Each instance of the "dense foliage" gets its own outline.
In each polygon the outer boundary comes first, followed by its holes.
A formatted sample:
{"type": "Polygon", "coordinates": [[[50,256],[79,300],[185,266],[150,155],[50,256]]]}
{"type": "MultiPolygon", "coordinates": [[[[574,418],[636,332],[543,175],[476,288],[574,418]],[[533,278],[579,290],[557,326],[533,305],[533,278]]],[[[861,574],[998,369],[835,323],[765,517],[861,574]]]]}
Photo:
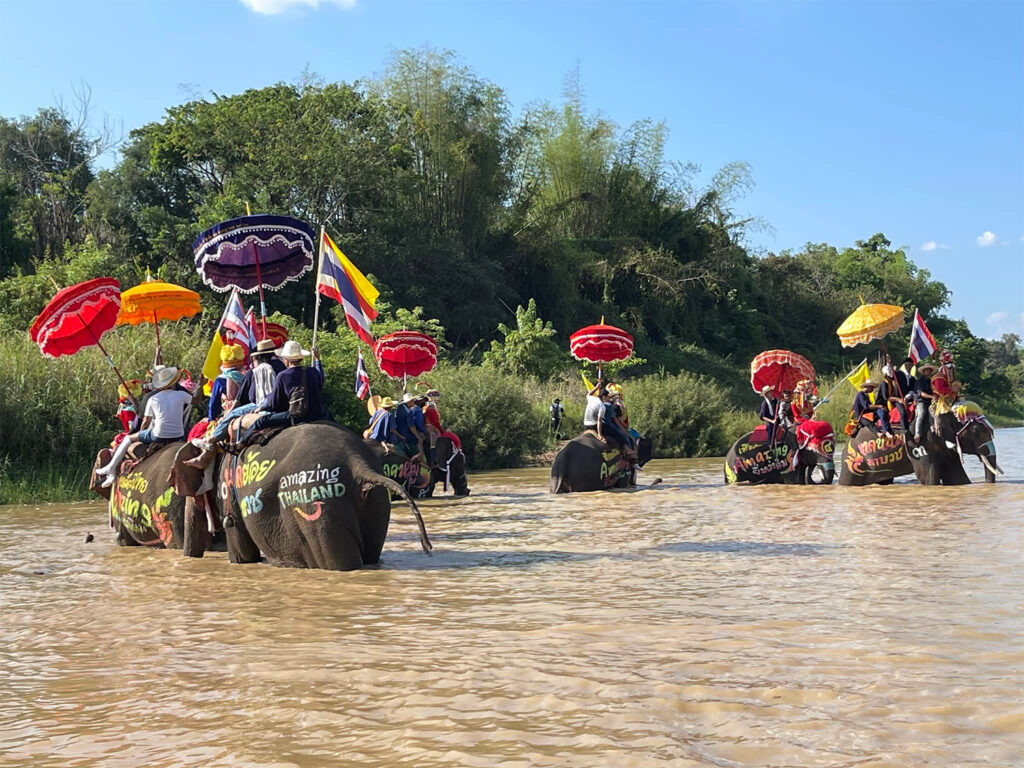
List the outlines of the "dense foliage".
{"type": "MultiPolygon", "coordinates": [[[[865,353],[840,349],[834,330],[862,297],[919,309],[943,344],[955,351],[968,394],[1013,417],[1024,388],[1019,337],[990,342],[973,336],[965,323],[942,316],[951,292],[879,233],[846,247],[810,243],[800,251],[756,256],[745,247],[745,235],[760,222],[736,212],[753,179],[745,163],[730,163],[699,184],[700,169],[664,156],[667,126],[644,119],[622,128],[587,107],[576,73],[567,78],[562,104],[535,104],[516,117],[503,90],[462,66],[451,52],[426,49],[394,53],[379,80],[331,84],[313,78],[170,106],[162,120],[131,131],[114,166],[100,170],[96,160],[112,146],[108,133],[90,132],[87,114],[42,108],[35,116],[0,118],[0,330],[4,352],[23,354],[21,334],[57,286],[108,273],[132,285],[147,271],[200,291],[208,313],[186,333],[199,353],[224,300],[203,288],[193,267],[191,243],[201,229],[251,209],[293,215],[326,229],[383,293],[376,334],[403,327],[424,329],[440,338],[443,356],[462,365],[458,386],[565,375],[568,332],[603,317],[635,334],[638,363],[620,372],[624,378],[658,374],[636,390],[640,397],[698,385],[709,393],[705,408],[751,407],[753,399],[745,382],[749,358],[767,347],[791,348],[808,356],[822,373],[845,371],[865,353]],[[483,362],[488,371],[475,380],[463,367],[483,362]],[[688,371],[704,375],[703,383],[675,377],[688,371]]],[[[52,411],[77,408],[95,396],[67,389],[4,405],[0,461],[13,468],[21,455],[6,435],[31,423],[54,435],[99,429],[52,411]]],[[[322,314],[321,347],[337,378],[327,403],[340,418],[359,423],[362,406],[348,395],[358,346],[337,306],[322,314]]],[[[313,310],[311,278],[269,296],[269,302],[308,344],[313,310]]],[[[480,435],[469,440],[479,455],[496,450],[493,463],[508,464],[537,447],[532,436],[506,448],[453,407],[451,417],[480,435]]],[[[88,391],[104,381],[89,350],[70,361],[25,364],[21,376],[82,368],[76,384],[88,391]]],[[[671,437],[673,456],[720,450],[713,424],[695,425],[685,441],[671,437]]],[[[12,380],[10,366],[0,372],[0,388],[28,398],[30,386],[12,380]]],[[[888,340],[894,350],[905,350],[909,328],[888,340]]],[[[466,395],[465,408],[483,415],[485,403],[466,395]]],[[[374,371],[375,387],[390,386],[374,371]]]]}

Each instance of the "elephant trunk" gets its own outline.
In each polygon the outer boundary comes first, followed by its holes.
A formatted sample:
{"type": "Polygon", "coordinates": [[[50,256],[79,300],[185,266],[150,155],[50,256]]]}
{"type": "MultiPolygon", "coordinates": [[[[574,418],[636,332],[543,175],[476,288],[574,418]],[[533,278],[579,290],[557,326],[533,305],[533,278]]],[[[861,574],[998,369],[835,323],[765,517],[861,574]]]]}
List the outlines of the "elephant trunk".
{"type": "Polygon", "coordinates": [[[382,474],[374,472],[367,472],[361,480],[364,487],[372,487],[379,486],[385,488],[395,495],[402,497],[408,504],[412,510],[418,525],[421,546],[424,552],[429,555],[432,549],[432,545],[428,537],[424,522],[419,509],[415,501],[400,484],[382,474]]]}
{"type": "Polygon", "coordinates": [[[831,485],[835,479],[836,470],[834,461],[830,458],[819,466],[822,468],[823,476],[822,484],[831,485]]]}

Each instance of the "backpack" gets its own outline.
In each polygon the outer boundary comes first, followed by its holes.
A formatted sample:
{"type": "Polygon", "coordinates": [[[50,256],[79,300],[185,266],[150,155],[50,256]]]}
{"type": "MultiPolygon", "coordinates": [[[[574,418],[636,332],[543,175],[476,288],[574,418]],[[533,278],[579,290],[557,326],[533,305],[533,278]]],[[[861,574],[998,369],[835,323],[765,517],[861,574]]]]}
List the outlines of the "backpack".
{"type": "Polygon", "coordinates": [[[294,388],[290,395],[289,402],[288,412],[293,424],[305,418],[308,414],[309,407],[307,391],[308,369],[303,368],[302,382],[294,388]]]}

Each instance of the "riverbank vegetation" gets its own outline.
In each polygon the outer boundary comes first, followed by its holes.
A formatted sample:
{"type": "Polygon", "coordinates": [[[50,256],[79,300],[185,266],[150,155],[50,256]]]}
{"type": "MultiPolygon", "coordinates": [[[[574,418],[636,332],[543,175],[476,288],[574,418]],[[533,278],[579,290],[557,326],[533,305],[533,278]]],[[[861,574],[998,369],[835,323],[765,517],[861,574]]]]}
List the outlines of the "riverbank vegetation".
{"type": "MultiPolygon", "coordinates": [[[[515,114],[502,89],[466,68],[451,53],[426,49],[394,53],[379,79],[332,84],[310,77],[229,96],[212,95],[169,107],[163,119],[131,131],[110,168],[98,162],[114,143],[109,134],[90,132],[88,115],[46,108],[31,116],[0,118],[0,394],[0,501],[80,496],[94,452],[114,434],[115,380],[95,348],[59,361],[43,360],[24,332],[57,286],[105,274],[134,286],[147,271],[201,292],[204,316],[162,329],[166,360],[197,371],[225,298],[203,288],[193,267],[191,243],[201,229],[247,210],[290,214],[326,229],[383,293],[376,335],[402,327],[426,329],[442,341],[442,364],[423,380],[443,389],[442,413],[464,438],[472,467],[511,466],[551,445],[546,407],[561,395],[570,423],[580,421],[583,387],[567,351],[568,333],[603,317],[635,335],[637,362],[612,374],[624,382],[633,423],[654,437],[658,456],[721,455],[733,437],[753,422],[757,401],[747,384],[749,359],[766,348],[789,348],[810,358],[824,379],[854,367],[866,350],[842,350],[834,330],[862,298],[919,309],[942,344],[954,352],[967,393],[1007,424],[1024,418],[1024,367],[1015,335],[995,342],[975,337],[964,322],[944,315],[952,292],[864,221],[865,239],[848,245],[809,244],[800,250],[758,254],[747,246],[749,233],[762,222],[742,212],[742,195],[754,182],[750,167],[737,161],[709,173],[664,151],[668,126],[648,119],[618,126],[587,104],[577,72],[568,75],[560,104],[533,104],[515,114]]],[[[322,315],[320,343],[329,379],[328,405],[340,421],[361,428],[366,413],[351,393],[357,345],[337,307],[322,315]]],[[[311,339],[312,276],[268,296],[268,304],[305,344],[311,339]]],[[[103,340],[129,376],[142,374],[151,362],[152,327],[114,329],[103,340]]],[[[376,392],[397,394],[366,356],[376,392]]],[[[834,394],[836,418],[843,418],[852,390],[834,394]]],[[[891,349],[905,351],[910,327],[888,338],[891,349]]]]}

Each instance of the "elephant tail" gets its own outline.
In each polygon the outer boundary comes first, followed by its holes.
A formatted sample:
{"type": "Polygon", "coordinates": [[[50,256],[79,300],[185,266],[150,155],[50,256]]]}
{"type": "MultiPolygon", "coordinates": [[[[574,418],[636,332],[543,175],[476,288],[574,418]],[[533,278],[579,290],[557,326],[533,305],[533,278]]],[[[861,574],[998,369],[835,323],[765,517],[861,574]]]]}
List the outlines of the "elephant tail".
{"type": "Polygon", "coordinates": [[[424,552],[429,555],[433,548],[426,531],[425,524],[417,504],[404,488],[398,483],[380,473],[369,473],[362,481],[364,486],[373,487],[377,486],[384,487],[392,493],[404,499],[412,509],[418,526],[421,546],[424,552]]]}

